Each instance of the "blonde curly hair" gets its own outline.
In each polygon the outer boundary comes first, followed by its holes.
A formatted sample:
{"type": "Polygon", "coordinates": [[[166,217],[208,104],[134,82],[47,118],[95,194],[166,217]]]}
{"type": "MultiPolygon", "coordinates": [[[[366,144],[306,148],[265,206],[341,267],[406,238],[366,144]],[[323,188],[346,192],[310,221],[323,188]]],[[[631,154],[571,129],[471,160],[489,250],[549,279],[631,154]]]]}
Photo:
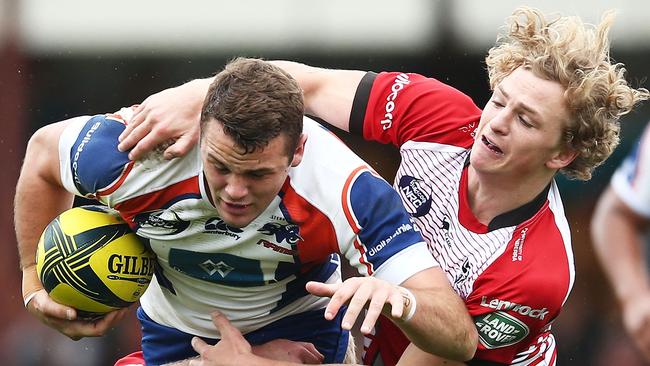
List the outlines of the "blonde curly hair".
{"type": "Polygon", "coordinates": [[[566,88],[565,99],[572,119],[564,130],[563,139],[567,147],[579,153],[573,162],[560,171],[568,177],[583,180],[589,180],[594,169],[608,158],[619,142],[619,118],[632,110],[637,103],[650,97],[648,90],[644,88],[637,89],[630,87],[625,79],[625,69],[623,64],[615,63],[610,59],[608,33],[614,18],[613,12],[606,12],[597,26],[587,25],[575,16],[559,17],[549,22],[538,9],[524,7],[516,9],[507,21],[507,32],[499,38],[497,45],[489,50],[486,60],[491,89],[495,88],[505,77],[521,66],[528,68],[539,77],[558,82],[566,88]]]}

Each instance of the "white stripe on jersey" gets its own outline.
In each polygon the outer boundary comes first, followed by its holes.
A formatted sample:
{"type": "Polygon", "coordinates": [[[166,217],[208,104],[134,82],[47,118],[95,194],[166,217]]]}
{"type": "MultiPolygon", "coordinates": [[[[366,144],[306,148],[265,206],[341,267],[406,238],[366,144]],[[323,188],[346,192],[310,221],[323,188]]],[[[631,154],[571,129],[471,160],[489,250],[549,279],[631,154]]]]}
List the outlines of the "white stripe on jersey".
{"type": "Polygon", "coordinates": [[[554,180],[548,195],[549,207],[554,214],[556,225],[562,236],[564,242],[568,264],[569,264],[569,287],[562,303],[564,305],[569,296],[575,280],[575,269],[574,258],[571,243],[571,237],[570,228],[565,215],[563,205],[556,182],[554,180]]]}
{"type": "Polygon", "coordinates": [[[536,344],[530,346],[527,350],[520,353],[513,359],[511,366],[556,366],[556,355],[555,350],[556,346],[555,337],[549,333],[539,337],[536,344]]]}
{"type": "Polygon", "coordinates": [[[401,148],[402,161],[395,180],[395,188],[400,194],[408,210],[412,213],[417,209],[399,184],[402,176],[422,177],[420,184],[426,194],[430,194],[432,201],[445,202],[450,203],[445,205],[436,205],[424,215],[415,218],[431,251],[447,275],[455,290],[464,299],[471,293],[474,281],[489,265],[505,251],[506,247],[503,243],[508,243],[514,231],[515,227],[501,229],[482,234],[475,233],[463,227],[458,221],[459,201],[458,190],[462,172],[469,150],[452,146],[433,143],[421,143],[408,141],[401,148]]]}

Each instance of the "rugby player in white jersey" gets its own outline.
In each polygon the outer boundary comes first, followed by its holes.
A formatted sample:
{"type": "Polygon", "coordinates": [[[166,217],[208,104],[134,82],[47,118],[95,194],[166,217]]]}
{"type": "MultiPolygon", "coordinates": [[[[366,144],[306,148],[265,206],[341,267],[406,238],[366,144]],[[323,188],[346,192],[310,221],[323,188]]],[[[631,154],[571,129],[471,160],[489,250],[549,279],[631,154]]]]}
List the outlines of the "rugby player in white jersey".
{"type": "Polygon", "coordinates": [[[595,252],[602,265],[605,272],[611,283],[622,310],[623,325],[645,359],[650,361],[650,276],[644,248],[646,244],[646,237],[650,223],[650,124],[634,148],[613,175],[609,186],[599,200],[592,221],[592,235],[595,252]]]}
{"type": "MultiPolygon", "coordinates": [[[[410,214],[414,217],[431,251],[473,317],[479,336],[479,345],[471,365],[554,365],[557,349],[550,328],[567,298],[575,278],[569,228],[554,178],[558,171],[569,177],[588,181],[594,168],[603,162],[618,144],[619,116],[629,112],[637,102],[649,98],[648,90],[628,87],[622,65],[610,62],[607,34],[613,20],[610,13],[595,27],[583,23],[578,17],[560,17],[549,22],[538,10],[523,8],[516,10],[498,44],[489,51],[486,61],[493,95],[482,111],[467,95],[437,80],[412,73],[368,73],[360,71],[320,69],[290,62],[277,63],[296,78],[304,91],[307,112],[349,132],[400,148],[402,160],[394,184],[410,214]]],[[[146,100],[121,148],[137,145],[131,152],[135,156],[157,144],[160,127],[169,132],[163,138],[183,136],[182,142],[168,149],[168,155],[181,155],[198,136],[188,137],[197,121],[190,116],[197,110],[208,81],[196,81],[146,100]],[[180,107],[171,100],[182,101],[186,107],[184,126],[180,117],[156,122],[161,110],[180,107]]],[[[382,321],[366,348],[365,362],[392,365],[401,357],[405,365],[430,365],[445,361],[411,346],[389,320],[382,321]]]]}
{"type": "Polygon", "coordinates": [[[35,272],[34,255],[38,237],[49,221],[72,204],[73,194],[94,198],[118,211],[138,235],[146,239],[157,256],[158,265],[152,283],[142,297],[138,315],[143,330],[142,355],[148,366],[180,361],[196,355],[189,342],[196,335],[214,344],[220,337],[209,317],[214,308],[224,313],[252,344],[263,344],[278,338],[313,344],[327,362],[342,362],[348,346],[348,331],[366,303],[370,306],[361,328],[369,333],[381,311],[396,321],[422,348],[460,360],[471,359],[478,338],[466,310],[447,282],[395,191],[329,131],[304,116],[302,91],[294,79],[278,67],[257,59],[237,59],[228,64],[212,81],[201,112],[200,143],[182,158],[166,162],[157,152],[135,162],[117,148],[118,137],[130,120],[133,108],[124,108],[117,113],[77,117],[43,127],[30,139],[17,188],[15,218],[23,275],[23,294],[27,309],[48,325],[75,339],[103,334],[126,310],[116,311],[95,322],[77,319],[74,309],[55,303],[43,289],[35,272]],[[340,284],[340,254],[366,278],[340,284]],[[338,289],[331,301],[308,292],[331,295],[329,285],[338,289]],[[337,311],[350,299],[348,311],[337,311]],[[437,337],[430,337],[430,329],[437,329],[437,337]]]}

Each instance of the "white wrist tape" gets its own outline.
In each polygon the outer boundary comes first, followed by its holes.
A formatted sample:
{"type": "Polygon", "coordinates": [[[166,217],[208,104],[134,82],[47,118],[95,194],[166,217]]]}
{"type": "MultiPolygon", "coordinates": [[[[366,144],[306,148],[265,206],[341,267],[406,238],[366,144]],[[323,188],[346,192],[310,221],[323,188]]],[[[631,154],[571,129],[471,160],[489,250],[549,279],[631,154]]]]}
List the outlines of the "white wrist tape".
{"type": "Polygon", "coordinates": [[[38,291],[34,291],[34,292],[28,295],[24,298],[24,305],[26,309],[29,303],[36,295],[38,291]]]}
{"type": "Polygon", "coordinates": [[[401,290],[404,301],[404,309],[408,308],[408,313],[402,315],[401,320],[407,323],[414,315],[416,310],[417,304],[415,295],[409,290],[405,288],[400,286],[400,290],[401,290]]]}

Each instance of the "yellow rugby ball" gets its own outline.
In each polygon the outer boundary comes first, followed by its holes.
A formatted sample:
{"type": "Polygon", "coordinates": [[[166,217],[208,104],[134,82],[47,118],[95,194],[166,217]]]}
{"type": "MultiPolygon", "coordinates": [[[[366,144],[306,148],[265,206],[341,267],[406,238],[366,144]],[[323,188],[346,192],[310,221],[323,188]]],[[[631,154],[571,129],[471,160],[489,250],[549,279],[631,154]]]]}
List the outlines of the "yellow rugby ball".
{"type": "Polygon", "coordinates": [[[155,266],[155,256],[130,228],[115,210],[102,206],[81,206],[67,210],[54,219],[45,229],[39,241],[37,251],[37,273],[45,289],[54,300],[60,303],[77,309],[78,315],[83,318],[95,318],[111,311],[126,307],[137,301],[147,288],[152,278],[155,266]]]}

